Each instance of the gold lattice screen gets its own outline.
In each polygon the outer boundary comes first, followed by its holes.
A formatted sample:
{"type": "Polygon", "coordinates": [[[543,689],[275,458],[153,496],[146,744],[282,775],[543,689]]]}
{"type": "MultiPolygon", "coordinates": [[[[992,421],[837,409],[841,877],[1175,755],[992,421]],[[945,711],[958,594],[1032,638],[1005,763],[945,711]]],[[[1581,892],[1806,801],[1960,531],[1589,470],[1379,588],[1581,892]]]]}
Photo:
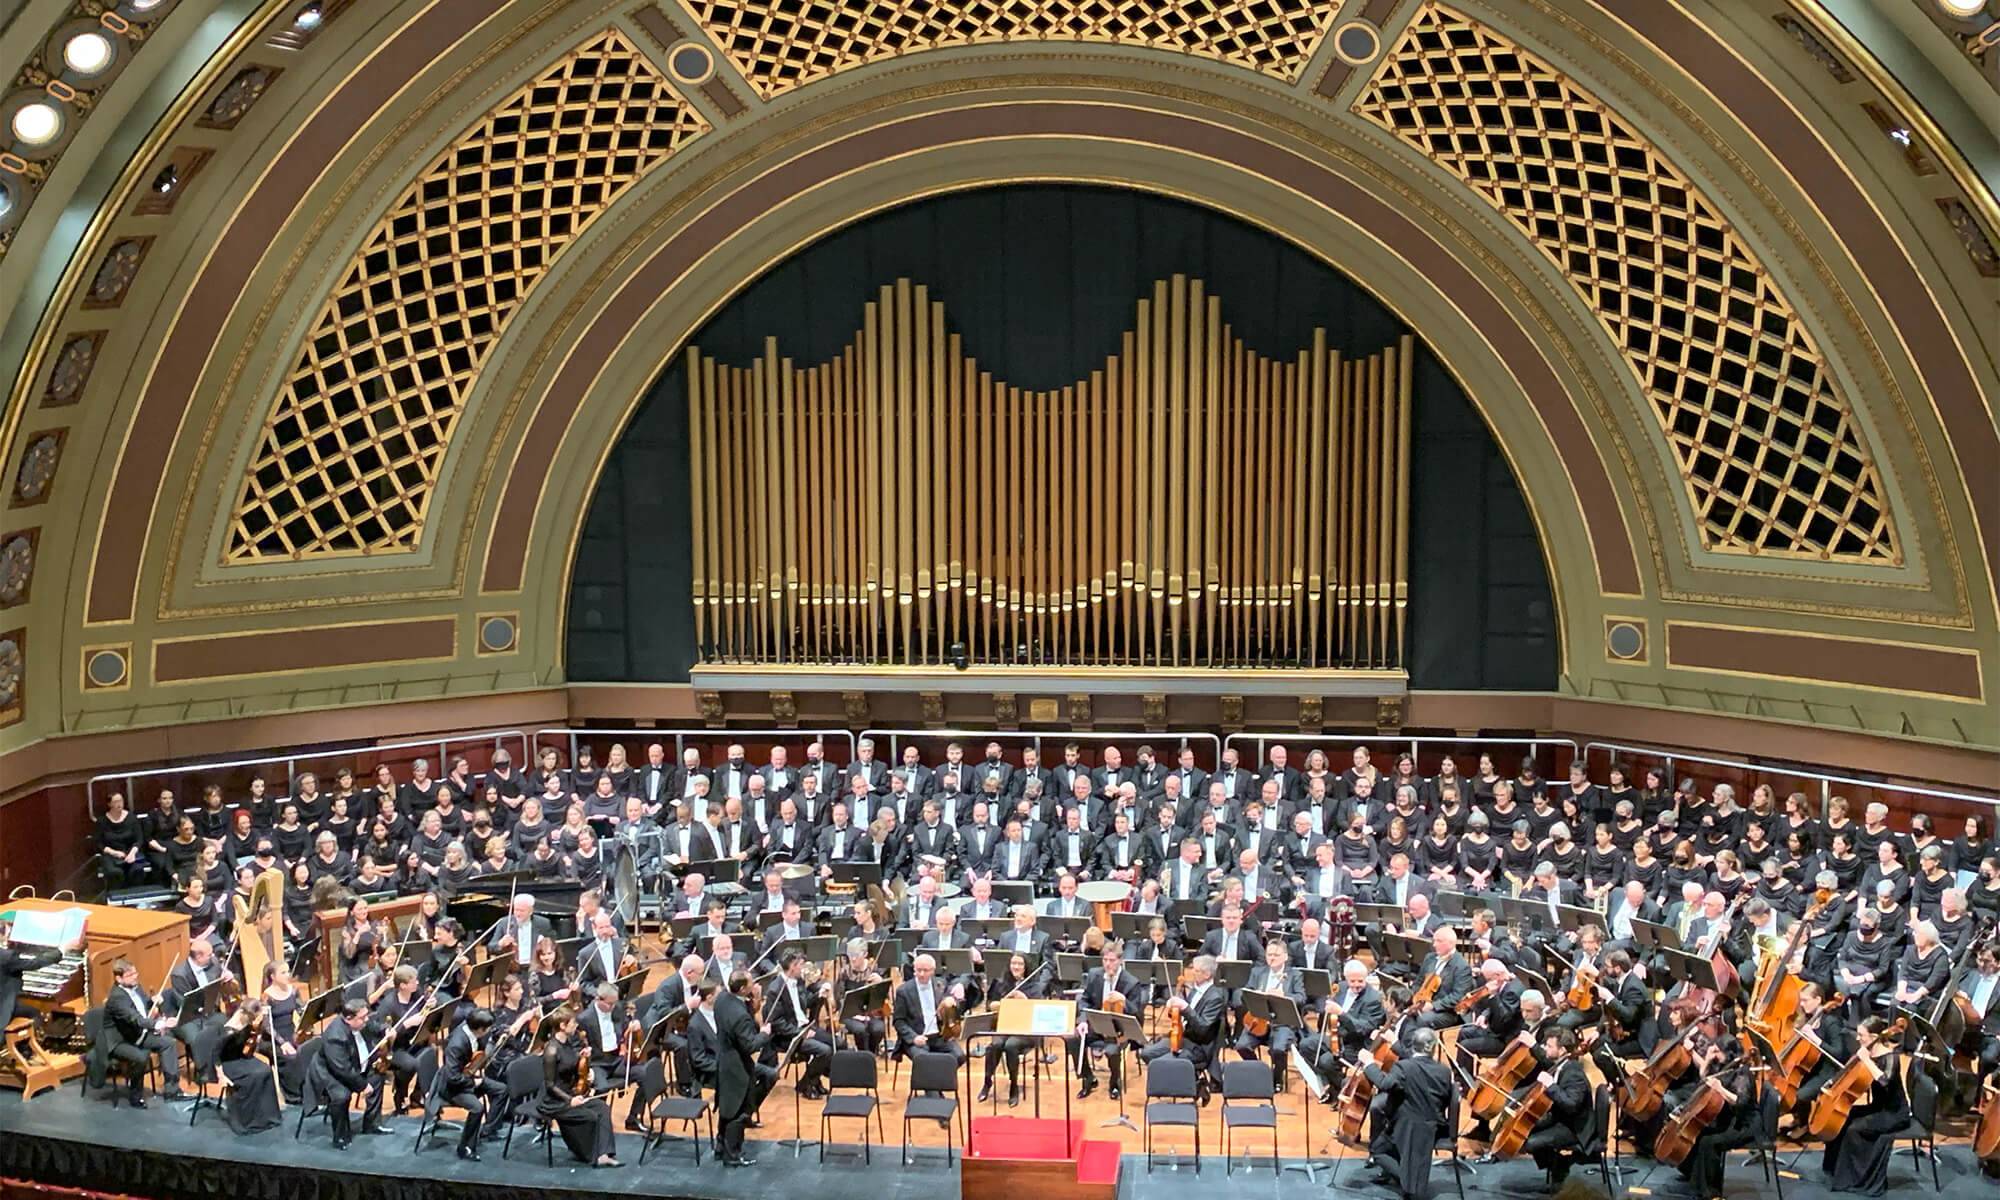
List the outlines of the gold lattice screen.
{"type": "Polygon", "coordinates": [[[853,342],[834,360],[804,369],[781,357],[774,337],[755,366],[732,367],[689,349],[694,598],[699,656],[708,663],[940,664],[960,642],[974,663],[1099,666],[1401,668],[1406,615],[1411,339],[1356,361],[1329,350],[1324,329],[1292,359],[1269,359],[1245,347],[1199,282],[1175,276],[1138,302],[1135,325],[1100,371],[1057,391],[1028,391],[992,379],[947,331],[943,304],[906,280],[882,289],[853,342]]]}
{"type": "Polygon", "coordinates": [[[1885,564],[1902,561],[1882,479],[1849,401],[1839,393],[1824,354],[1775,277],[1715,201],[1652,142],[1576,81],[1494,29],[1435,2],[1421,9],[1355,101],[1354,110],[1468,185],[1539,247],[1603,323],[1638,382],[1675,457],[1705,547],[1714,551],[1885,564]]]}

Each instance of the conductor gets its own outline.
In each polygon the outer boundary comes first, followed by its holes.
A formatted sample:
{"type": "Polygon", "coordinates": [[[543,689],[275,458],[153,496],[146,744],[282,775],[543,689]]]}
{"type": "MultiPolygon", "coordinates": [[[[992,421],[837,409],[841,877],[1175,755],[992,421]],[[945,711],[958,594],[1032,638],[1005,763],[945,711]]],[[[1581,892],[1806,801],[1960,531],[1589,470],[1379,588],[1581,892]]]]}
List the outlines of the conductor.
{"type": "Polygon", "coordinates": [[[1450,1068],[1433,1057],[1438,1035],[1433,1029],[1418,1027],[1409,1034],[1410,1051],[1385,1072],[1367,1057],[1360,1067],[1388,1104],[1388,1120],[1375,1120],[1370,1145],[1370,1160],[1382,1175],[1373,1182],[1392,1187],[1407,1199],[1427,1196],[1434,1148],[1440,1133],[1450,1128],[1454,1098],[1454,1082],[1450,1068]]]}
{"type": "Polygon", "coordinates": [[[716,995],[704,1016],[713,1021],[716,1041],[716,1073],[717,1109],[722,1119],[719,1153],[725,1167],[748,1167],[756,1161],[743,1153],[745,1130],[763,1094],[758,1084],[760,1072],[758,1060],[768,1041],[768,1035],[759,1028],[746,999],[753,985],[748,974],[740,971],[731,976],[728,992],[716,995]]]}

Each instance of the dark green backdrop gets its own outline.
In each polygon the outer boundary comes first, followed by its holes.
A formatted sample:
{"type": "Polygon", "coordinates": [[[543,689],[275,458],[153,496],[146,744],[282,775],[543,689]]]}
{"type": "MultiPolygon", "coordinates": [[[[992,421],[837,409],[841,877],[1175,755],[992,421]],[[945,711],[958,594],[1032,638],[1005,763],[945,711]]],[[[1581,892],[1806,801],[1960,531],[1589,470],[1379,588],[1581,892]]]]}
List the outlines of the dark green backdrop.
{"type": "MultiPolygon", "coordinates": [[[[1369,354],[1395,341],[1405,326],[1349,278],[1273,236],[1213,211],[1139,192],[1027,185],[948,195],[891,210],[830,235],[762,276],[716,315],[693,339],[706,353],[743,365],[758,357],[766,334],[778,333],[780,353],[805,366],[838,355],[859,328],[863,304],[900,276],[929,285],[970,353],[998,378],[1032,389],[1060,388],[1101,365],[1133,323],[1135,302],[1159,279],[1179,272],[1202,279],[1239,335],[1267,356],[1291,356],[1323,325],[1334,347],[1350,354],[1369,354]]],[[[1553,610],[1542,554],[1518,486],[1485,425],[1451,377],[1425,349],[1414,373],[1410,659],[1412,685],[1423,689],[1552,689],[1558,669],[1553,610]]],[[[677,360],[657,380],[613,450],[592,501],[570,582],[566,665],[571,681],[685,681],[693,660],[684,370],[677,360]]]]}

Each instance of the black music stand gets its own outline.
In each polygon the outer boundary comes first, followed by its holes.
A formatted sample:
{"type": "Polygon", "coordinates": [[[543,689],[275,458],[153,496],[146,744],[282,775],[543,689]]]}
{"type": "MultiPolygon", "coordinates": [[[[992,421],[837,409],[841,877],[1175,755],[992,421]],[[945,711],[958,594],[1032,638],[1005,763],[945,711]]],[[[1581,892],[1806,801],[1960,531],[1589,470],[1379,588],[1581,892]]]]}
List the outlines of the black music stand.
{"type": "Polygon", "coordinates": [[[831,863],[830,883],[842,885],[853,884],[857,890],[857,895],[864,894],[872,887],[879,887],[883,879],[881,866],[873,861],[861,860],[831,863]]]}
{"type": "MultiPolygon", "coordinates": [[[[1128,1013],[1116,1013],[1100,1010],[1085,1010],[1081,1015],[1091,1034],[1110,1043],[1111,1052],[1122,1056],[1133,1047],[1143,1045],[1145,1036],[1136,1016],[1128,1013]]],[[[1124,1097],[1125,1088],[1120,1087],[1118,1101],[1119,1109],[1117,1117],[1099,1123],[1101,1128],[1119,1126],[1137,1132],[1126,1111],[1124,1097]]],[[[1079,1055],[1087,1053],[1087,1039],[1080,1039],[1079,1055]]],[[[1124,1075],[1121,1063],[1120,1077],[1124,1075]]]]}
{"type": "Polygon", "coordinates": [[[612,981],[619,991],[621,999],[629,1002],[642,988],[649,969],[643,963],[633,971],[612,981]]]}
{"type": "Polygon", "coordinates": [[[1045,915],[1038,917],[1037,928],[1046,933],[1051,941],[1062,941],[1074,944],[1079,943],[1085,931],[1091,926],[1092,918],[1080,916],[1076,917],[1058,917],[1045,915]]]}
{"type": "Polygon", "coordinates": [[[1768,1125],[1763,1118],[1763,1109],[1767,1092],[1772,1086],[1767,1074],[1776,1068],[1779,1056],[1774,1046],[1763,1034],[1746,1027],[1742,1031],[1749,1040],[1760,1065],[1754,1063],[1751,1073],[1751,1087],[1755,1102],[1757,1134],[1755,1144],[1762,1156],[1766,1177],[1772,1183],[1777,1200],[1783,1200],[1783,1188],[1776,1147],[1775,1115],[1768,1125]]]}
{"type": "MultiPolygon", "coordinates": [[[[984,1011],[966,1015],[962,1020],[960,1041],[965,1048],[963,1069],[966,1073],[966,1083],[963,1090],[970,1091],[970,1082],[972,1075],[972,1064],[977,1056],[972,1049],[975,1039],[991,1040],[995,1035],[994,1030],[997,1023],[997,1011],[989,1009],[984,1011]]],[[[999,1101],[996,1093],[989,1101],[990,1111],[996,1115],[999,1101]]],[[[1040,1059],[1039,1054],[1035,1056],[1035,1068],[1039,1073],[1040,1059]]]]}
{"type": "Polygon", "coordinates": [[[1198,945],[1206,939],[1207,934],[1221,928],[1220,918],[1191,914],[1183,919],[1181,926],[1183,943],[1190,945],[1198,945]]]}
{"type": "MultiPolygon", "coordinates": [[[[794,1150],[795,1159],[799,1157],[805,1145],[819,1145],[818,1139],[809,1140],[802,1137],[801,1102],[797,1080],[793,1085],[794,1135],[791,1139],[780,1139],[777,1144],[781,1146],[789,1144],[794,1150]]],[[[804,1042],[813,1031],[809,1021],[801,1027],[784,1049],[775,1068],[780,1079],[787,1068],[797,1059],[804,1042]]]]}
{"type": "Polygon", "coordinates": [[[959,923],[959,928],[964,930],[976,941],[983,940],[990,944],[996,943],[1013,930],[1013,921],[1011,917],[997,917],[995,918],[984,918],[962,919],[959,923]]]}
{"type": "MultiPolygon", "coordinates": [[[[295,1022],[296,1029],[303,1031],[309,1036],[317,1032],[317,1027],[336,1010],[336,1000],[344,1005],[345,999],[342,988],[330,988],[311,997],[300,1007],[295,1022]]],[[[304,1037],[298,1039],[303,1043],[304,1037]]]]}
{"type": "MultiPolygon", "coordinates": [[[[880,1011],[888,997],[890,984],[886,978],[874,983],[847,989],[843,994],[839,1012],[836,1021],[837,1028],[830,1031],[837,1040],[847,1030],[846,1022],[851,1019],[880,1011]]],[[[887,1032],[885,1028],[885,1045],[887,1032]]]]}
{"type": "Polygon", "coordinates": [[[1485,902],[1472,893],[1446,890],[1439,890],[1431,896],[1432,910],[1441,917],[1468,920],[1473,913],[1486,906],[1485,902]]]}
{"type": "Polygon", "coordinates": [[[995,878],[992,882],[992,894],[993,898],[1010,908],[1021,905],[1034,905],[1034,885],[1028,880],[1003,880],[995,878]]]}
{"type": "Polygon", "coordinates": [[[1152,920],[1156,919],[1155,915],[1114,910],[1111,914],[1111,927],[1108,932],[1114,937],[1124,942],[1133,942],[1143,940],[1152,920]]]}
{"type": "Polygon", "coordinates": [[[1248,959],[1217,959],[1214,983],[1232,994],[1238,993],[1246,987],[1254,962],[1248,959]]]}
{"type": "Polygon", "coordinates": [[[1354,905],[1354,917],[1357,925],[1393,926],[1399,927],[1404,923],[1405,911],[1402,906],[1389,903],[1369,902],[1359,902],[1354,905]]]}
{"type": "Polygon", "coordinates": [[[1059,951],[1053,951],[1055,959],[1055,977],[1059,983],[1070,986],[1080,986],[1086,973],[1097,960],[1088,954],[1059,951]]]}
{"type": "Polygon", "coordinates": [[[1283,1170],[1304,1172],[1310,1183],[1317,1183],[1316,1172],[1319,1168],[1310,1150],[1311,1120],[1311,1108],[1316,1097],[1322,1105],[1330,1104],[1332,1097],[1327,1082],[1306,1058],[1295,1043],[1289,1052],[1291,1064],[1305,1094],[1304,1124],[1308,1152],[1298,1163],[1286,1164],[1283,1170]]]}

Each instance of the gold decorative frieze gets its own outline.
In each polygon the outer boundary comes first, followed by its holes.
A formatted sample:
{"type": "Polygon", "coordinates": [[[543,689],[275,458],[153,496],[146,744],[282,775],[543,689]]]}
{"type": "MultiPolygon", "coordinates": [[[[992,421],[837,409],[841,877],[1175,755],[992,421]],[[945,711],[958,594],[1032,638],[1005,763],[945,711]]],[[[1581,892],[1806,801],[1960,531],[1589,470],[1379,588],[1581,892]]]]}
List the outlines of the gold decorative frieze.
{"type": "Polygon", "coordinates": [[[1421,9],[1355,102],[1354,110],[1434,162],[1480,195],[1546,254],[1600,319],[1649,400],[1651,412],[1672,449],[1705,548],[1716,551],[1876,564],[1900,564],[1900,550],[1882,479],[1847,399],[1838,393],[1823,353],[1773,276],[1729,219],[1687,174],[1595,94],[1502,34],[1442,4],[1421,9]]]}
{"type": "Polygon", "coordinates": [[[268,416],[240,486],[226,540],[225,558],[234,563],[412,550],[419,543],[427,507],[467,393],[507,322],[560,253],[624,191],[708,125],[622,34],[607,31],[571,52],[457,138],[396,200],[339,278],[268,416]]]}
{"type": "Polygon", "coordinates": [[[1322,39],[1340,5],[1316,0],[873,0],[686,0],[689,10],[759,94],[767,98],[839,71],[914,52],[952,46],[1029,41],[1118,43],[1179,51],[1295,81],[1322,39]]]}

